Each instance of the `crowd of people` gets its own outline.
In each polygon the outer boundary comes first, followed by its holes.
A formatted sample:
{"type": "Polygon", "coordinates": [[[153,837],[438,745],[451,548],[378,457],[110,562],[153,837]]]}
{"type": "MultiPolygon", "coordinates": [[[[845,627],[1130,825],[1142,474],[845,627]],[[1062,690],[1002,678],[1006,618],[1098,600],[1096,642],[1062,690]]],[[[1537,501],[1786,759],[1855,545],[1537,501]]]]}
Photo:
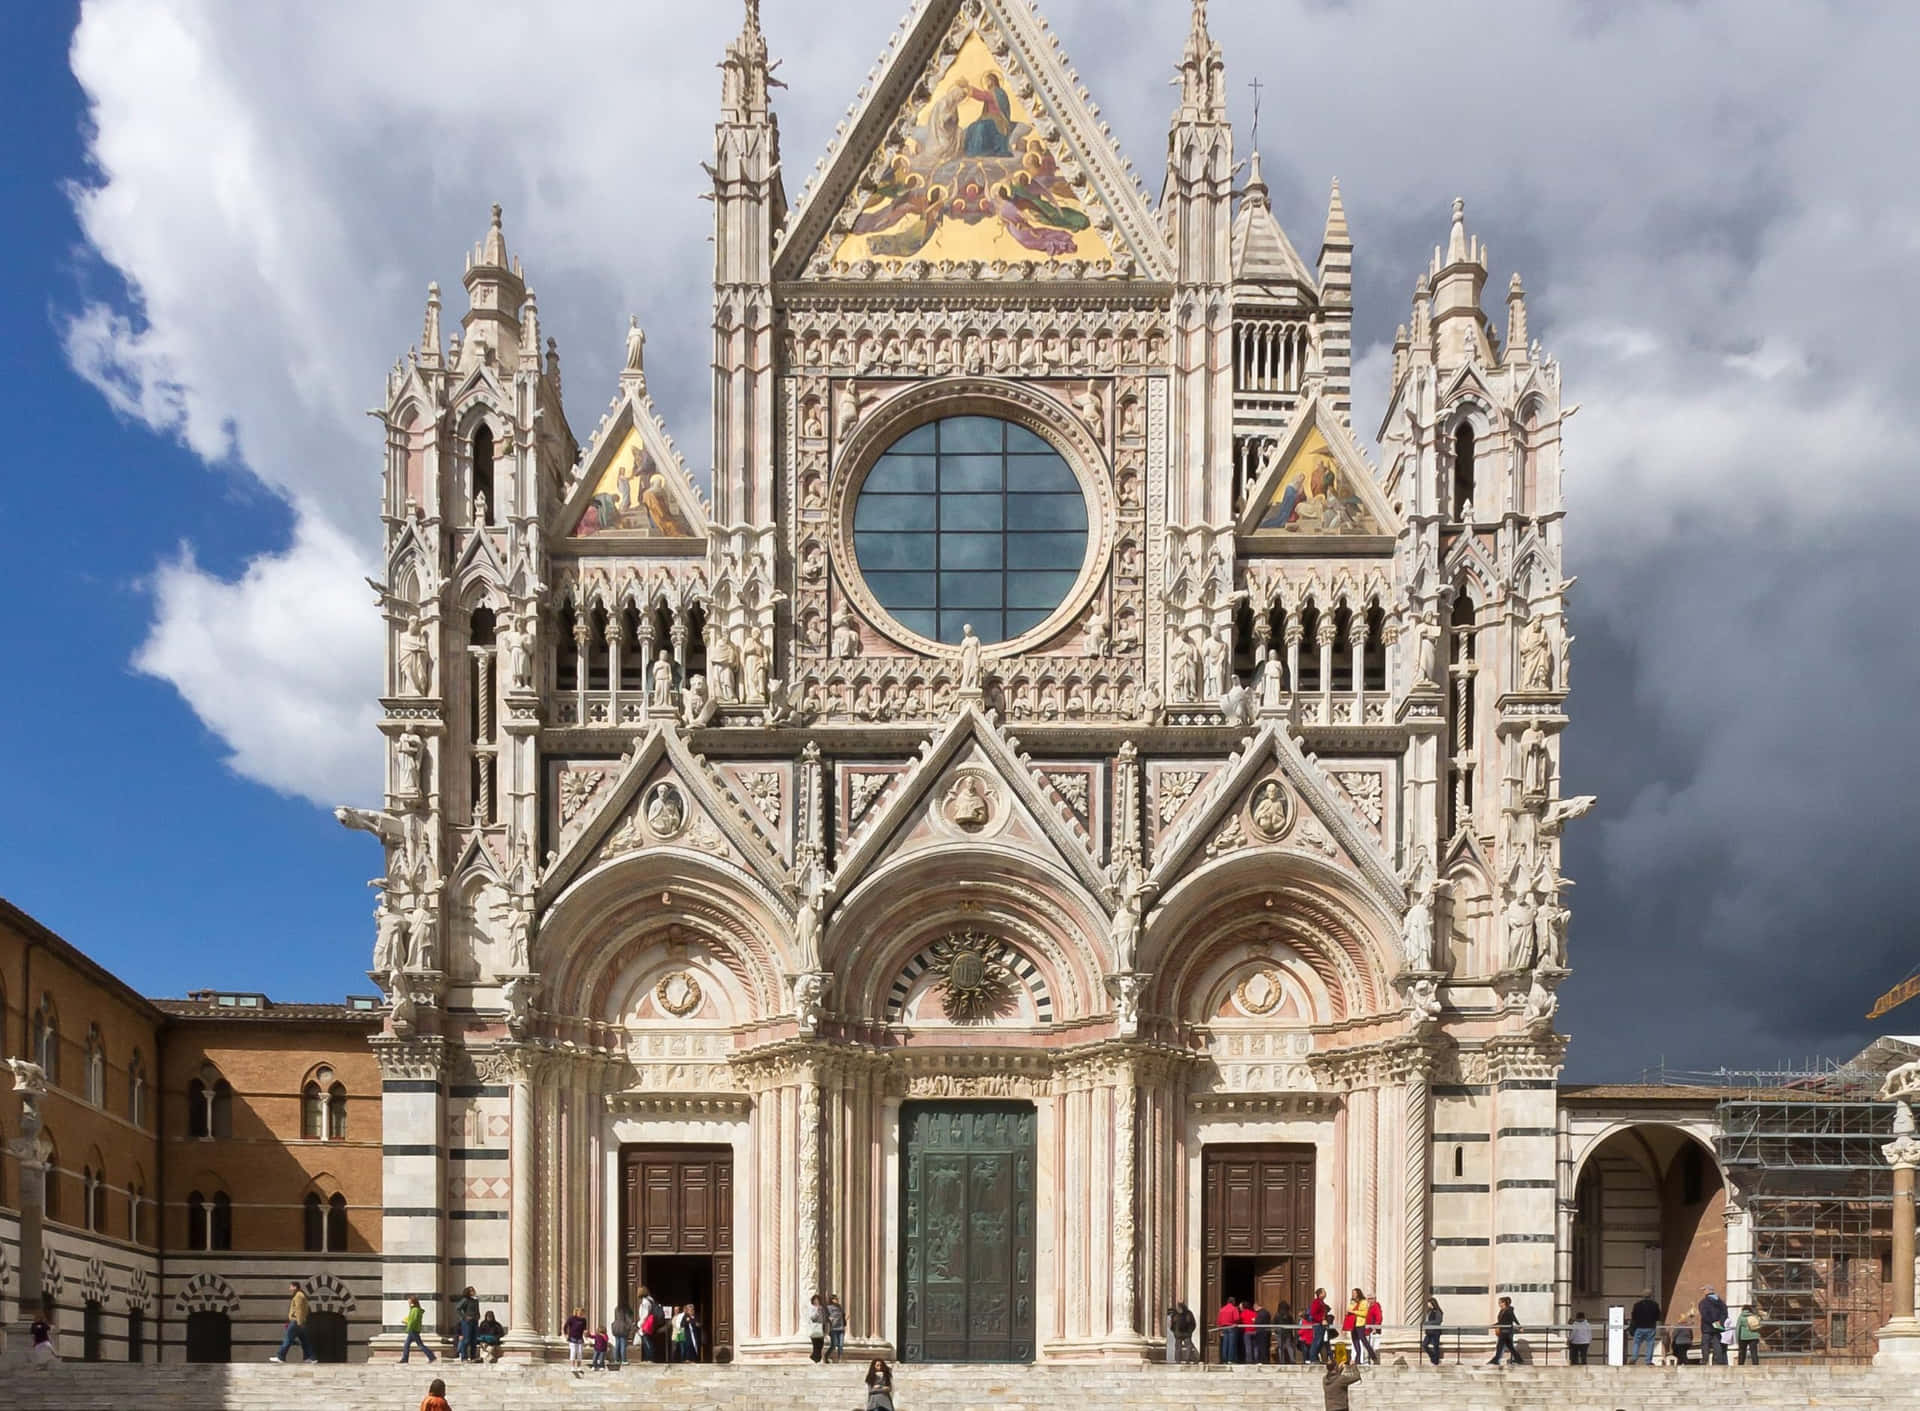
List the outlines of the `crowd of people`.
{"type": "Polygon", "coordinates": [[[1629,1317],[1630,1347],[1626,1362],[1651,1364],[1668,1355],[1679,1365],[1728,1365],[1730,1351],[1736,1352],[1739,1365],[1759,1365],[1762,1321],[1752,1307],[1731,1308],[1712,1286],[1705,1286],[1694,1310],[1673,1309],[1663,1324],[1661,1307],[1650,1291],[1634,1304],[1629,1317]],[[1657,1353],[1663,1341],[1666,1353],[1657,1353]]]}

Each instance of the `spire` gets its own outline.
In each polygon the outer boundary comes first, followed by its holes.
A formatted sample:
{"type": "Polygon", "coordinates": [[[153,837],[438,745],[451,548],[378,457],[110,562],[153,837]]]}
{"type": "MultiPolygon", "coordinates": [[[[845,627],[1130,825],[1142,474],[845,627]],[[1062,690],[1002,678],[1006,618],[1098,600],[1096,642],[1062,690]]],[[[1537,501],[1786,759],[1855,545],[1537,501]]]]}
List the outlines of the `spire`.
{"type": "Polygon", "coordinates": [[[1193,0],[1191,24],[1180,67],[1182,94],[1182,121],[1225,122],[1224,81],[1224,63],[1220,47],[1210,35],[1207,22],[1207,0],[1193,0]]]}
{"type": "Polygon", "coordinates": [[[441,297],[438,282],[432,282],[429,286],[422,335],[420,361],[422,366],[435,367],[439,365],[442,347],[441,312],[441,297]]]}
{"type": "Polygon", "coordinates": [[[528,288],[521,314],[522,326],[519,365],[522,370],[538,373],[540,366],[540,330],[538,317],[537,298],[533,289],[528,288]]]}
{"type": "Polygon", "coordinates": [[[504,239],[502,224],[502,208],[497,202],[491,206],[491,218],[489,230],[468,261],[469,270],[480,267],[507,270],[507,250],[504,239]]]}
{"type": "Polygon", "coordinates": [[[486,235],[468,254],[463,281],[469,300],[468,312],[462,317],[463,353],[455,362],[463,371],[477,362],[489,362],[508,373],[520,367],[520,312],[528,297],[518,260],[510,262],[503,231],[501,206],[492,205],[490,224],[486,235]]]}
{"type": "Polygon", "coordinates": [[[1328,208],[1322,246],[1351,248],[1351,240],[1344,210],[1339,181],[1336,176],[1332,181],[1328,208]]]}
{"type": "Polygon", "coordinates": [[[1258,208],[1270,209],[1270,192],[1263,176],[1260,153],[1256,147],[1250,155],[1249,176],[1244,189],[1244,197],[1247,202],[1255,204],[1258,208]]]}
{"type": "Polygon", "coordinates": [[[769,112],[769,89],[780,84],[772,76],[773,65],[768,62],[768,47],[761,28],[759,0],[746,0],[742,31],[728,47],[721,65],[723,72],[722,121],[733,123],[766,122],[769,112]]]}
{"type": "Polygon", "coordinates": [[[1528,340],[1527,317],[1525,294],[1520,275],[1516,272],[1511,279],[1507,296],[1508,312],[1506,358],[1509,363],[1524,362],[1527,356],[1528,340]]]}
{"type": "Polygon", "coordinates": [[[546,342],[546,375],[553,388],[556,397],[562,396],[561,368],[560,357],[555,339],[550,336],[546,342]]]}
{"type": "Polygon", "coordinates": [[[1446,264],[1451,265],[1467,262],[1469,256],[1464,220],[1464,199],[1456,197],[1452,205],[1452,220],[1446,258],[1446,264]]]}
{"type": "Polygon", "coordinates": [[[1417,279],[1413,299],[1411,346],[1414,351],[1424,351],[1430,349],[1431,289],[1427,276],[1423,274],[1417,279]]]}

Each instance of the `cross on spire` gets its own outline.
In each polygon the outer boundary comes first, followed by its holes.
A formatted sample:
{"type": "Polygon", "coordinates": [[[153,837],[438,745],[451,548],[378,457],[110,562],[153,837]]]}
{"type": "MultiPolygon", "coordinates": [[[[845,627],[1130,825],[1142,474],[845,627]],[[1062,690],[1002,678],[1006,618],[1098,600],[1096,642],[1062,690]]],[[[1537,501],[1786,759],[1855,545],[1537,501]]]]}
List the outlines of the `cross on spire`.
{"type": "Polygon", "coordinates": [[[1253,104],[1252,127],[1251,132],[1253,149],[1257,151],[1259,146],[1258,131],[1263,83],[1257,75],[1248,84],[1253,93],[1253,104]]]}

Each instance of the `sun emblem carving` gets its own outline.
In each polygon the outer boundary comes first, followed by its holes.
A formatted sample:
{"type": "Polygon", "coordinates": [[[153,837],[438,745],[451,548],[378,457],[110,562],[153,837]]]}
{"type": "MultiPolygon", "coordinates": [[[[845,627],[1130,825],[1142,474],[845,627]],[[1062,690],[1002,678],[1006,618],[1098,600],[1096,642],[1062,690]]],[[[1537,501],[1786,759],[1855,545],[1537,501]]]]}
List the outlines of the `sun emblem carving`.
{"type": "Polygon", "coordinates": [[[702,1002],[702,991],[697,979],[692,973],[683,970],[671,973],[660,980],[655,991],[655,1000],[664,1011],[675,1017],[684,1017],[696,1010],[702,1002]]]}
{"type": "Polygon", "coordinates": [[[943,938],[930,946],[931,967],[939,977],[937,989],[947,1018],[958,1024],[977,1024],[1004,1014],[1014,1000],[1013,980],[1007,968],[996,956],[997,946],[991,936],[967,931],[943,938]]]}

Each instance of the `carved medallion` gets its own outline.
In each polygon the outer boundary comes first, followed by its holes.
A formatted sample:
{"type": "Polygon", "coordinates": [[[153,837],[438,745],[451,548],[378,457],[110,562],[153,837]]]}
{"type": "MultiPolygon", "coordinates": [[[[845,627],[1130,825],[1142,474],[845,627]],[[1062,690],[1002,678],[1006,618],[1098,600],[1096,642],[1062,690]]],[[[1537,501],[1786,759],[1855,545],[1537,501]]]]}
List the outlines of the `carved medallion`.
{"type": "Polygon", "coordinates": [[[662,841],[675,837],[685,829],[687,822],[687,809],[684,795],[676,785],[663,781],[654,786],[648,793],[643,813],[649,832],[662,841]]]}
{"type": "Polygon", "coordinates": [[[1004,965],[994,957],[991,938],[974,933],[962,933],[940,939],[930,949],[932,967],[939,978],[938,989],[946,1016],[955,1023],[968,1024],[983,1022],[1005,1012],[1013,998],[1012,980],[1004,965]]]}
{"type": "Polygon", "coordinates": [[[1276,840],[1284,834],[1291,820],[1292,806],[1285,789],[1277,780],[1267,780],[1256,792],[1250,812],[1254,831],[1269,841],[1276,840]]]}
{"type": "Polygon", "coordinates": [[[997,797],[996,791],[978,776],[968,773],[959,776],[945,795],[942,807],[946,819],[967,832],[978,832],[991,821],[997,797]]]}
{"type": "Polygon", "coordinates": [[[698,980],[692,973],[682,970],[663,977],[655,988],[655,1000],[665,1012],[675,1017],[684,1017],[693,1012],[700,1006],[703,996],[698,980]]]}
{"type": "Polygon", "coordinates": [[[1284,996],[1284,990],[1278,972],[1271,970],[1260,970],[1243,980],[1236,989],[1235,998],[1239,1007],[1248,1014],[1263,1015],[1270,1013],[1279,1005],[1284,996]]]}

